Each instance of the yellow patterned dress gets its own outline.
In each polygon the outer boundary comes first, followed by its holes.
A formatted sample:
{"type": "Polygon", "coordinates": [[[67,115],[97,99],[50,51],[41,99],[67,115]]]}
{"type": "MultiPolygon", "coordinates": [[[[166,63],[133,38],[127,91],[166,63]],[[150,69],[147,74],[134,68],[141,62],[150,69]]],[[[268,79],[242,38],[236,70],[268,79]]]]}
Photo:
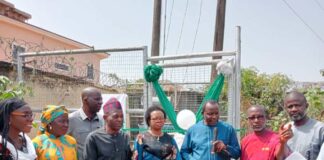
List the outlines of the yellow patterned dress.
{"type": "Polygon", "coordinates": [[[40,160],[77,160],[77,146],[76,141],[72,136],[66,135],[56,138],[55,136],[47,132],[36,137],[32,140],[34,146],[38,157],[37,159],[40,160]]]}

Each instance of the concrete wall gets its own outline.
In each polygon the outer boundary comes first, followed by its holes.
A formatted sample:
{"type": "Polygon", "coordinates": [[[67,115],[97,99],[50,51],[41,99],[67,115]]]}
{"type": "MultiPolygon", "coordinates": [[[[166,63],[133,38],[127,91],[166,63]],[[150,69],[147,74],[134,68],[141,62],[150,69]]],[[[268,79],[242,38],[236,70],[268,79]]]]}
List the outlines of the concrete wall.
{"type": "MultiPolygon", "coordinates": [[[[89,87],[95,87],[99,89],[104,94],[114,94],[118,93],[118,91],[108,88],[103,87],[95,84],[64,76],[56,75],[52,73],[39,73],[35,75],[32,74],[32,69],[25,69],[24,78],[26,86],[32,88],[32,95],[27,95],[23,98],[30,106],[34,110],[39,110],[35,112],[36,114],[35,122],[37,122],[39,119],[41,111],[45,106],[49,104],[60,105],[64,105],[70,110],[80,109],[82,103],[81,100],[81,92],[84,88],[89,87]]],[[[0,75],[6,76],[13,81],[17,78],[17,74],[14,66],[9,65],[11,64],[0,63],[0,75]]],[[[33,138],[36,134],[37,128],[34,128],[29,135],[33,138]]]]}
{"type": "MultiPolygon", "coordinates": [[[[91,47],[81,43],[46,30],[32,25],[14,20],[4,16],[0,15],[0,61],[12,62],[12,56],[11,54],[13,45],[17,45],[22,47],[26,49],[26,52],[46,51],[59,50],[84,49],[87,49],[91,47]]],[[[65,64],[70,66],[71,68],[76,67],[80,68],[82,66],[86,68],[87,64],[92,64],[95,70],[100,70],[100,60],[108,56],[100,52],[100,54],[86,54],[69,56],[67,55],[63,56],[66,62],[61,61],[63,58],[56,58],[59,56],[49,56],[41,62],[41,58],[36,58],[36,62],[41,66],[38,68],[49,72],[57,72],[53,64],[56,62],[65,64]],[[39,64],[45,62],[49,64],[43,65],[39,64]]],[[[83,75],[79,75],[80,72],[76,72],[68,71],[65,75],[85,76],[83,75]]],[[[26,58],[26,61],[30,61],[35,58],[26,58]]],[[[28,66],[32,66],[32,62],[25,65],[28,66]]]]}

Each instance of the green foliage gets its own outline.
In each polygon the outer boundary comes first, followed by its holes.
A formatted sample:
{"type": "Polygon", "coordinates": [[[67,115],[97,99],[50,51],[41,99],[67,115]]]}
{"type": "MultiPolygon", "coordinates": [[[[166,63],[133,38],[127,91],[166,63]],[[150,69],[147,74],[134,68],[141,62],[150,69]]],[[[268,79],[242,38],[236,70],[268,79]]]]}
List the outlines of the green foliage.
{"type": "MultiPolygon", "coordinates": [[[[257,104],[265,106],[268,112],[267,112],[269,119],[268,123],[272,129],[277,130],[280,126],[282,124],[288,121],[287,116],[283,110],[283,98],[287,89],[289,88],[292,82],[286,75],[278,73],[270,75],[264,73],[260,73],[256,68],[247,68],[242,70],[242,75],[241,104],[241,109],[243,115],[246,116],[246,110],[252,105],[257,104]]],[[[246,119],[243,119],[242,124],[243,129],[248,127],[246,119]]]]}
{"type": "Polygon", "coordinates": [[[324,115],[323,117],[324,111],[324,91],[321,91],[321,89],[316,87],[315,88],[311,87],[313,88],[308,88],[305,95],[307,100],[309,104],[308,112],[308,116],[315,119],[322,121],[324,120],[324,115]]]}
{"type": "MultiPolygon", "coordinates": [[[[7,99],[9,99],[15,97],[23,98],[26,95],[32,96],[32,88],[30,87],[28,87],[23,83],[14,84],[8,77],[0,75],[0,101],[7,99]]],[[[32,122],[34,123],[32,124],[34,128],[37,128],[37,124],[36,122],[32,122]]]]}
{"type": "Polygon", "coordinates": [[[289,120],[289,118],[285,111],[281,111],[280,113],[271,117],[269,117],[270,119],[268,121],[267,125],[275,131],[278,131],[280,126],[283,124],[287,123],[289,120]]]}
{"type": "Polygon", "coordinates": [[[23,83],[14,84],[8,77],[4,76],[0,76],[0,101],[11,98],[16,97],[24,98],[22,97],[27,94],[32,95],[32,89],[29,87],[28,87],[23,83]]]}
{"type": "MultiPolygon", "coordinates": [[[[288,115],[286,113],[283,109],[284,107],[283,101],[286,92],[293,83],[293,81],[283,74],[278,73],[270,75],[264,74],[260,74],[256,68],[248,68],[242,70],[241,108],[242,114],[246,114],[246,111],[248,107],[254,104],[259,104],[265,106],[268,112],[269,119],[268,124],[273,130],[278,131],[280,125],[285,123],[289,121],[288,115]]],[[[308,112],[308,116],[322,121],[324,120],[323,113],[324,115],[324,92],[319,88],[303,88],[306,97],[309,104],[308,112]]],[[[247,127],[247,121],[244,119],[242,119],[242,127],[245,128],[247,127]]]]}
{"type": "Polygon", "coordinates": [[[278,114],[282,110],[283,104],[283,99],[285,92],[289,87],[292,82],[287,76],[279,73],[271,75],[264,74],[260,74],[255,68],[242,69],[242,87],[241,91],[242,99],[247,101],[250,103],[247,106],[243,104],[243,110],[247,109],[251,104],[261,104],[265,106],[271,113],[278,114]]]}
{"type": "MultiPolygon", "coordinates": [[[[275,131],[278,131],[280,125],[285,123],[289,121],[289,117],[284,110],[284,106],[283,100],[287,91],[293,83],[293,81],[283,74],[278,73],[269,75],[270,74],[260,73],[255,67],[248,68],[242,69],[241,74],[241,130],[246,130],[248,126],[246,111],[252,105],[257,104],[262,105],[266,107],[269,120],[268,121],[267,125],[275,131]]],[[[324,122],[324,92],[319,88],[305,88],[303,92],[304,92],[309,104],[308,112],[308,116],[324,122]]],[[[224,88],[220,97],[220,101],[221,107],[227,106],[228,88],[228,84],[225,80],[224,88]]],[[[242,138],[246,133],[241,132],[242,138]]],[[[205,85],[205,92],[209,86],[205,85]]],[[[221,112],[225,109],[221,108],[221,112]]]]}

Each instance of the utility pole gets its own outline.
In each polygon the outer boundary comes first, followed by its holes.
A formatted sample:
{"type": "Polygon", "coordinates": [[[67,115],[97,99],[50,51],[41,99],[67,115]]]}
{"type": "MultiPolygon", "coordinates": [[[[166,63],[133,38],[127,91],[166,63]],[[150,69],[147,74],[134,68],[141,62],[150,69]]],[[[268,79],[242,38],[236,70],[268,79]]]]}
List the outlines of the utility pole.
{"type": "MultiPolygon", "coordinates": [[[[161,25],[160,27],[161,21],[161,7],[162,9],[161,1],[163,0],[154,0],[154,10],[153,21],[152,38],[151,52],[151,56],[159,56],[160,46],[160,33],[161,25]]],[[[152,60],[152,63],[158,63],[157,61],[153,62],[152,60]]]]}
{"type": "MultiPolygon", "coordinates": [[[[214,42],[213,45],[213,51],[222,51],[223,49],[224,34],[225,20],[225,14],[226,4],[226,0],[218,0],[217,3],[216,19],[215,24],[214,42]]],[[[216,65],[212,65],[211,72],[210,82],[212,83],[214,80],[217,74],[216,65]]],[[[213,56],[212,59],[220,59],[223,57],[219,56],[213,56]]]]}

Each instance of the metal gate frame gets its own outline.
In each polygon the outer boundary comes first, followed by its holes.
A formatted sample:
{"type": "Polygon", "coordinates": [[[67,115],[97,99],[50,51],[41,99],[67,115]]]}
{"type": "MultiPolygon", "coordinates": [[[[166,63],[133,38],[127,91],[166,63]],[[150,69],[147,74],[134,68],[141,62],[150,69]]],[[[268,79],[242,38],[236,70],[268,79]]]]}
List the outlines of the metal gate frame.
{"type": "MultiPolygon", "coordinates": [[[[87,49],[83,49],[65,50],[47,51],[37,52],[33,52],[19,53],[18,57],[17,58],[17,68],[18,76],[17,81],[22,82],[24,81],[23,76],[23,59],[26,57],[32,57],[47,56],[68,55],[88,54],[92,54],[110,52],[115,52],[136,51],[142,51],[143,53],[143,66],[147,65],[147,46],[144,46],[140,47],[135,47],[119,48],[99,49],[93,49],[95,48],[87,49]]],[[[144,113],[149,103],[148,97],[149,97],[147,92],[148,90],[148,83],[144,81],[143,96],[143,101],[144,109],[129,109],[125,112],[130,113],[144,113]]]]}
{"type": "MultiPolygon", "coordinates": [[[[241,79],[241,30],[240,26],[235,27],[237,31],[236,44],[236,50],[227,52],[226,51],[206,52],[199,52],[193,53],[183,54],[168,56],[155,56],[147,58],[147,63],[157,62],[161,62],[163,63],[157,64],[163,68],[185,67],[188,66],[200,66],[207,65],[216,64],[222,60],[195,61],[187,62],[172,63],[164,64],[162,61],[167,60],[188,59],[205,57],[222,56],[227,56],[234,57],[233,61],[234,67],[233,73],[229,75],[229,85],[228,89],[229,93],[228,100],[229,105],[227,119],[228,122],[233,125],[234,128],[240,128],[240,101],[241,79]]],[[[152,103],[152,98],[153,88],[149,84],[147,93],[150,98],[148,98],[148,105],[150,106],[152,103]]]]}

